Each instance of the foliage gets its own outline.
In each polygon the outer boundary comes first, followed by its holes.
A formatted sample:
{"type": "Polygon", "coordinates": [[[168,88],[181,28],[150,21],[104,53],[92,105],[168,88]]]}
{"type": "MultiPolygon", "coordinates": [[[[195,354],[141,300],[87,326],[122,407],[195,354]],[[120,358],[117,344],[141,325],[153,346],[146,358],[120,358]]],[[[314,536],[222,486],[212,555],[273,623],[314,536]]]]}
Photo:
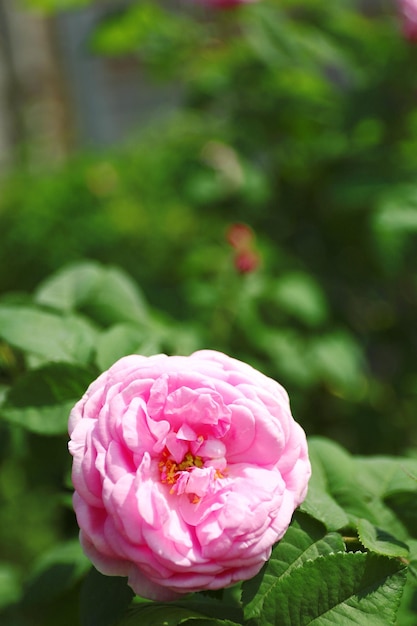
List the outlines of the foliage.
{"type": "MultiPolygon", "coordinates": [[[[215,347],[257,364],[289,389],[296,414],[310,433],[326,434],[357,452],[401,453],[406,445],[417,446],[414,343],[417,284],[414,276],[416,219],[415,188],[417,129],[414,96],[417,79],[416,48],[400,37],[398,16],[390,4],[365,10],[353,0],[338,5],[317,0],[266,0],[226,12],[206,9],[190,1],[173,13],[165,3],[134,2],[104,18],[90,38],[92,50],[112,57],[132,54],[155,80],[174,80],[182,86],[182,103],[172,118],[162,120],[128,145],[99,155],[81,155],[62,168],[48,172],[18,172],[3,182],[0,200],[0,228],[4,235],[0,255],[0,291],[33,289],[38,281],[65,264],[86,257],[123,267],[142,287],[151,304],[196,329],[200,345],[215,347]],[[237,276],[232,254],[224,235],[233,222],[247,222],[254,228],[261,267],[251,275],[237,276]]],[[[125,327],[112,331],[124,342],[132,330],[125,327]]],[[[51,0],[48,8],[61,7],[51,0]]]]}
{"type": "Polygon", "coordinates": [[[151,309],[135,284],[120,270],[91,262],[65,268],[39,285],[31,298],[11,305],[7,299],[0,303],[0,337],[8,362],[3,367],[3,398],[0,408],[3,447],[1,453],[2,472],[1,493],[4,500],[0,522],[4,529],[16,513],[16,487],[26,495],[17,503],[22,513],[42,515],[39,524],[21,518],[19,525],[1,534],[1,552],[6,556],[2,566],[2,623],[47,626],[58,623],[66,610],[74,626],[133,626],[137,624],[195,624],[246,625],[328,623],[329,615],[334,623],[395,624],[397,612],[407,616],[416,591],[417,538],[416,533],[417,459],[402,457],[356,457],[326,438],[310,437],[309,447],[313,473],[307,498],[296,513],[284,539],[274,547],[271,558],[256,578],[223,592],[192,594],[175,603],[164,604],[134,599],[124,579],[105,577],[90,569],[76,539],[77,532],[65,487],[70,461],[66,448],[66,420],[71,407],[100,370],[124,354],[162,351],[177,352],[198,342],[192,332],[183,330],[174,319],[161,318],[151,309]],[[41,512],[29,499],[28,493],[41,500],[41,512]],[[406,584],[405,603],[398,607],[406,584]],[[16,471],[21,481],[8,480],[16,471]],[[43,504],[46,496],[50,506],[43,504]],[[28,544],[35,538],[36,546],[28,544]]]}

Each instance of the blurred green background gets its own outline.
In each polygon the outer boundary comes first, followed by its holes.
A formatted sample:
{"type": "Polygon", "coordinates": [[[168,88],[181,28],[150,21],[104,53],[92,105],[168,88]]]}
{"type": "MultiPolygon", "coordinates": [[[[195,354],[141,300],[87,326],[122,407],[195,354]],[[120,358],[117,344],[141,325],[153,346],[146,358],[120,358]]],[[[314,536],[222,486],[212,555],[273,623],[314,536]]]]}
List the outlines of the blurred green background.
{"type": "MultiPolygon", "coordinates": [[[[109,285],[107,299],[116,301],[120,281],[128,281],[130,298],[109,315],[91,301],[79,310],[102,331],[115,332],[89,365],[90,379],[120,351],[187,353],[203,347],[218,349],[251,363],[283,384],[290,393],[294,415],[309,435],[325,435],[358,454],[406,454],[417,447],[417,243],[417,45],[403,37],[397,5],[389,1],[264,0],[235,10],[218,11],[190,2],[109,2],[82,42],[91,58],[123,70],[157,98],[143,121],[114,137],[96,141],[71,115],[52,136],[31,119],[23,101],[16,124],[20,129],[0,179],[0,303],[29,303],[66,309],[39,284],[56,271],[86,259],[124,272],[114,293],[109,285]],[[236,224],[246,224],[246,240],[235,242],[236,224]],[[139,323],[140,333],[130,328],[114,331],[114,324],[139,323]],[[249,254],[249,264],[240,264],[241,254],[249,254]]],[[[5,420],[0,427],[1,558],[17,565],[3,575],[12,597],[31,562],[62,537],[72,537],[75,527],[71,509],[63,507],[64,477],[69,471],[65,429],[46,437],[5,420]]],[[[38,16],[53,34],[62,33],[63,2],[27,0],[20,12],[38,16]]],[[[13,351],[7,340],[0,344],[0,379],[3,392],[29,367],[19,351],[13,351]]],[[[30,608],[13,624],[37,624],[30,608]]],[[[54,611],[43,609],[41,624],[54,623],[54,611]]],[[[60,88],[68,90],[64,61],[59,74],[60,88]]],[[[67,17],[73,6],[92,3],[67,1],[67,17]]],[[[108,271],[94,263],[86,273],[108,271]]],[[[74,273],[76,286],[86,275],[74,273]]]]}

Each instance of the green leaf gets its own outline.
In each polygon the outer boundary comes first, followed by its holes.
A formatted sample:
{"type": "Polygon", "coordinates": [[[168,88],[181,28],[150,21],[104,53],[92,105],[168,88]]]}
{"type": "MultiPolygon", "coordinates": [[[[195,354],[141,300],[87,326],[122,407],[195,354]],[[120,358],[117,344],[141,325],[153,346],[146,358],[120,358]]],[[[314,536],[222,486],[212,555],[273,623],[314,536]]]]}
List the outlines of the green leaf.
{"type": "Polygon", "coordinates": [[[308,349],[308,345],[304,337],[292,329],[281,328],[271,330],[269,328],[261,331],[258,327],[256,338],[257,345],[259,346],[268,354],[279,369],[287,378],[294,381],[302,387],[307,387],[316,381],[316,375],[314,369],[306,356],[308,349]]]}
{"type": "Polygon", "coordinates": [[[94,373],[86,369],[65,363],[54,363],[27,373],[21,376],[7,394],[4,405],[0,409],[0,413],[3,418],[12,423],[18,424],[29,431],[45,435],[53,435],[67,432],[67,428],[69,413],[75,402],[79,400],[84,393],[94,377],[94,373]]]}
{"type": "Polygon", "coordinates": [[[306,562],[292,571],[291,575],[284,577],[271,593],[265,599],[260,619],[261,626],[305,626],[309,625],[320,626],[351,626],[352,624],[372,626],[385,626],[394,625],[399,604],[406,577],[404,566],[396,560],[367,553],[335,553],[306,562]]]}
{"type": "MultiPolygon", "coordinates": [[[[336,443],[321,437],[314,437],[309,439],[309,453],[313,469],[313,477],[316,472],[320,478],[319,483],[321,490],[328,493],[345,512],[349,518],[351,526],[356,526],[357,518],[365,518],[373,524],[403,541],[407,539],[407,533],[404,525],[396,514],[379,498],[374,495],[369,481],[363,479],[362,464],[336,443]]],[[[318,507],[320,515],[322,509],[318,507]]]]}
{"type": "Polygon", "coordinates": [[[316,281],[308,274],[300,272],[294,272],[283,275],[275,284],[272,295],[279,305],[281,309],[297,318],[301,321],[311,326],[318,326],[326,321],[328,314],[326,299],[322,290],[316,281]]]}
{"type": "Polygon", "coordinates": [[[241,604],[242,583],[239,583],[231,587],[214,591],[205,591],[189,594],[180,600],[176,601],[176,605],[185,608],[190,611],[195,615],[199,615],[210,616],[210,618],[217,618],[221,620],[230,620],[230,622],[242,623],[243,617],[243,612],[241,604]]]}
{"type": "Polygon", "coordinates": [[[379,528],[378,528],[365,519],[359,519],[357,524],[359,540],[365,548],[375,553],[391,557],[400,557],[407,558],[409,553],[408,545],[398,540],[390,534],[379,528]]]}
{"type": "Polygon", "coordinates": [[[80,598],[80,620],[81,626],[113,626],[121,617],[131,602],[134,594],[132,590],[128,587],[126,578],[105,576],[101,574],[94,568],[92,568],[86,578],[81,589],[80,598]]]}
{"type": "Polygon", "coordinates": [[[344,551],[345,547],[341,536],[337,533],[327,533],[324,525],[308,516],[298,512],[282,540],[274,547],[271,557],[260,573],[251,580],[243,583],[243,592],[242,597],[245,619],[257,617],[261,614],[263,604],[268,595],[273,594],[275,589],[284,576],[290,575],[293,570],[303,564],[305,561],[315,559],[321,555],[328,554],[333,552],[344,551]]]}
{"type": "Polygon", "coordinates": [[[0,305],[0,337],[10,344],[26,353],[32,354],[44,360],[53,361],[64,361],[84,364],[90,359],[96,340],[97,332],[91,324],[80,317],[71,315],[62,316],[34,308],[14,306],[0,305]]]}
{"type": "Polygon", "coordinates": [[[68,313],[73,311],[80,307],[89,297],[100,281],[102,274],[102,268],[98,263],[92,262],[82,262],[67,266],[53,274],[40,284],[35,292],[34,297],[35,301],[44,306],[47,306],[68,313]]]}
{"type": "Polygon", "coordinates": [[[23,601],[25,605],[32,605],[42,603],[49,603],[52,599],[61,595],[75,584],[90,569],[91,564],[83,553],[78,540],[74,540],[57,546],[50,551],[43,555],[36,565],[31,575],[25,590],[23,601]]]}
{"type": "Polygon", "coordinates": [[[90,262],[71,265],[58,272],[41,284],[35,295],[36,301],[43,305],[65,311],[70,311],[76,309],[81,310],[97,321],[106,325],[121,322],[128,322],[143,323],[147,317],[147,308],[143,297],[138,287],[128,275],[120,269],[112,267],[104,267],[97,263],[90,262]]]}
{"type": "Polygon", "coordinates": [[[412,575],[409,579],[413,584],[417,586],[417,540],[413,539],[409,539],[408,544],[410,553],[409,560],[409,570],[412,575]]]}
{"type": "MultiPolygon", "coordinates": [[[[176,626],[187,622],[191,619],[193,624],[200,618],[207,619],[198,612],[182,607],[178,606],[172,603],[163,604],[157,603],[144,603],[137,608],[131,609],[128,613],[121,621],[117,622],[117,626],[176,626]]],[[[218,621],[214,618],[209,622],[212,624],[218,621]]]]}
{"type": "Polygon", "coordinates": [[[143,342],[146,336],[144,331],[132,324],[117,324],[101,334],[100,338],[98,339],[96,351],[96,362],[100,370],[107,370],[115,361],[124,356],[138,352],[139,347],[143,342]]]}
{"type": "Polygon", "coordinates": [[[358,472],[361,478],[361,482],[365,485],[374,496],[382,499],[392,494],[403,491],[415,491],[417,494],[417,480],[413,477],[417,475],[417,459],[401,457],[393,457],[373,456],[371,457],[356,457],[355,461],[358,468],[358,472]]]}
{"type": "Polygon", "coordinates": [[[375,214],[374,223],[375,228],[382,231],[413,233],[417,232],[417,199],[415,187],[408,188],[404,187],[403,189],[395,190],[396,194],[394,197],[386,199],[378,212],[375,214]]]}
{"type": "Polygon", "coordinates": [[[178,622],[183,626],[241,626],[241,622],[237,623],[238,622],[232,622],[227,619],[218,619],[215,617],[192,617],[189,619],[185,620],[185,622],[178,622]]]}
{"type": "Polygon", "coordinates": [[[417,490],[405,491],[392,494],[385,499],[387,506],[394,511],[396,516],[406,528],[411,536],[416,539],[417,537],[417,490]]]}
{"type": "Polygon", "coordinates": [[[11,564],[4,562],[0,562],[0,611],[9,604],[12,604],[18,600],[21,593],[21,587],[17,570],[11,564]]]}
{"type": "Polygon", "coordinates": [[[301,505],[300,510],[308,514],[314,518],[322,522],[329,531],[337,530],[348,526],[350,521],[348,515],[344,510],[336,501],[329,492],[326,476],[319,457],[312,452],[310,455],[310,459],[312,467],[312,474],[309,483],[307,496],[301,505]]]}
{"type": "Polygon", "coordinates": [[[417,588],[412,583],[413,577],[408,577],[401,600],[396,623],[399,626],[416,626],[417,588]]]}
{"type": "Polygon", "coordinates": [[[336,394],[351,399],[360,398],[365,388],[363,376],[363,356],[360,347],[350,334],[338,330],[315,339],[310,345],[309,358],[315,369],[322,379],[336,394]]]}
{"type": "Polygon", "coordinates": [[[323,489],[330,494],[344,511],[358,517],[373,518],[372,511],[368,505],[372,498],[372,494],[365,489],[361,484],[354,458],[344,449],[336,443],[322,437],[314,437],[309,439],[309,453],[314,471],[320,475],[320,482],[323,489]]]}

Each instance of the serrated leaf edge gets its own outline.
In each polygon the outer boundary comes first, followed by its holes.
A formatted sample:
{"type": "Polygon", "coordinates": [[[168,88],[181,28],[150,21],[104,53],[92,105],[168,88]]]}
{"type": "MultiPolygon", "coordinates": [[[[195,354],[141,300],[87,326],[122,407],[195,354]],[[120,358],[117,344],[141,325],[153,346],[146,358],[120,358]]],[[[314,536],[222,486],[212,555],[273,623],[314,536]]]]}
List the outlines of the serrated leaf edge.
{"type": "MultiPolygon", "coordinates": [[[[397,574],[407,569],[407,566],[397,558],[384,555],[380,555],[376,553],[367,553],[359,550],[354,552],[343,552],[341,551],[329,553],[325,555],[320,555],[314,559],[309,559],[303,562],[300,566],[293,568],[293,572],[297,571],[305,567],[310,567],[312,563],[314,563],[319,560],[331,559],[340,554],[344,556],[341,557],[350,559],[358,554],[365,558],[369,558],[368,555],[372,554],[374,558],[386,559],[399,562],[400,568],[392,575],[397,574]]],[[[404,589],[404,585],[403,584],[401,590],[398,595],[394,609],[394,614],[396,615],[398,611],[403,593],[404,589]]],[[[283,575],[277,581],[278,586],[287,577],[283,575]]],[[[327,611],[319,616],[316,616],[312,619],[314,620],[328,612],[327,611]]],[[[343,601],[345,602],[356,594],[352,594],[354,595],[348,597],[343,601]]],[[[384,581],[390,577],[389,576],[385,576],[386,577],[380,580],[384,581]]],[[[265,594],[265,598],[269,595],[269,591],[265,594]]],[[[330,611],[335,607],[331,607],[330,611]]],[[[305,626],[309,626],[307,622],[305,626]]]]}
{"type": "Polygon", "coordinates": [[[330,552],[325,555],[319,555],[315,558],[307,559],[296,565],[295,564],[307,550],[304,550],[292,565],[283,572],[269,588],[266,592],[262,601],[259,614],[252,617],[256,619],[262,613],[262,609],[266,599],[268,597],[272,590],[276,588],[283,580],[292,575],[293,572],[301,568],[307,564],[315,561],[319,559],[325,558],[329,556],[341,553],[342,555],[347,553],[344,551],[340,551],[330,552]]]}
{"type": "MultiPolygon", "coordinates": [[[[357,519],[356,528],[358,534],[358,538],[363,547],[369,552],[379,556],[384,556],[382,557],[396,559],[403,563],[403,564],[408,566],[409,564],[405,557],[392,555],[370,548],[363,539],[363,535],[360,530],[359,526],[359,522],[361,518],[357,519]]],[[[372,523],[373,522],[368,522],[375,528],[379,528],[372,523]]],[[[392,538],[395,539],[395,537],[392,538]]],[[[368,521],[370,520],[365,520],[368,521]]]]}

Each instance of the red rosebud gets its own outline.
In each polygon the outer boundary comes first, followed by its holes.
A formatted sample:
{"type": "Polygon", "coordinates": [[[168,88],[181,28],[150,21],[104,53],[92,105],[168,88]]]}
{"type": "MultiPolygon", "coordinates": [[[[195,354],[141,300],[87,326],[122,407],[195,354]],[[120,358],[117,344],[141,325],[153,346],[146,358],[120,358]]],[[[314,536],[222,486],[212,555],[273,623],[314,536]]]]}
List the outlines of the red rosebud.
{"type": "Polygon", "coordinates": [[[234,259],[234,263],[236,268],[239,273],[244,274],[252,272],[257,269],[260,263],[260,257],[258,253],[254,250],[250,249],[246,249],[238,252],[234,259]]]}
{"type": "Polygon", "coordinates": [[[254,234],[252,230],[248,225],[241,223],[235,223],[230,226],[226,233],[226,238],[229,244],[234,248],[238,250],[247,249],[253,242],[254,238],[254,234]]]}

